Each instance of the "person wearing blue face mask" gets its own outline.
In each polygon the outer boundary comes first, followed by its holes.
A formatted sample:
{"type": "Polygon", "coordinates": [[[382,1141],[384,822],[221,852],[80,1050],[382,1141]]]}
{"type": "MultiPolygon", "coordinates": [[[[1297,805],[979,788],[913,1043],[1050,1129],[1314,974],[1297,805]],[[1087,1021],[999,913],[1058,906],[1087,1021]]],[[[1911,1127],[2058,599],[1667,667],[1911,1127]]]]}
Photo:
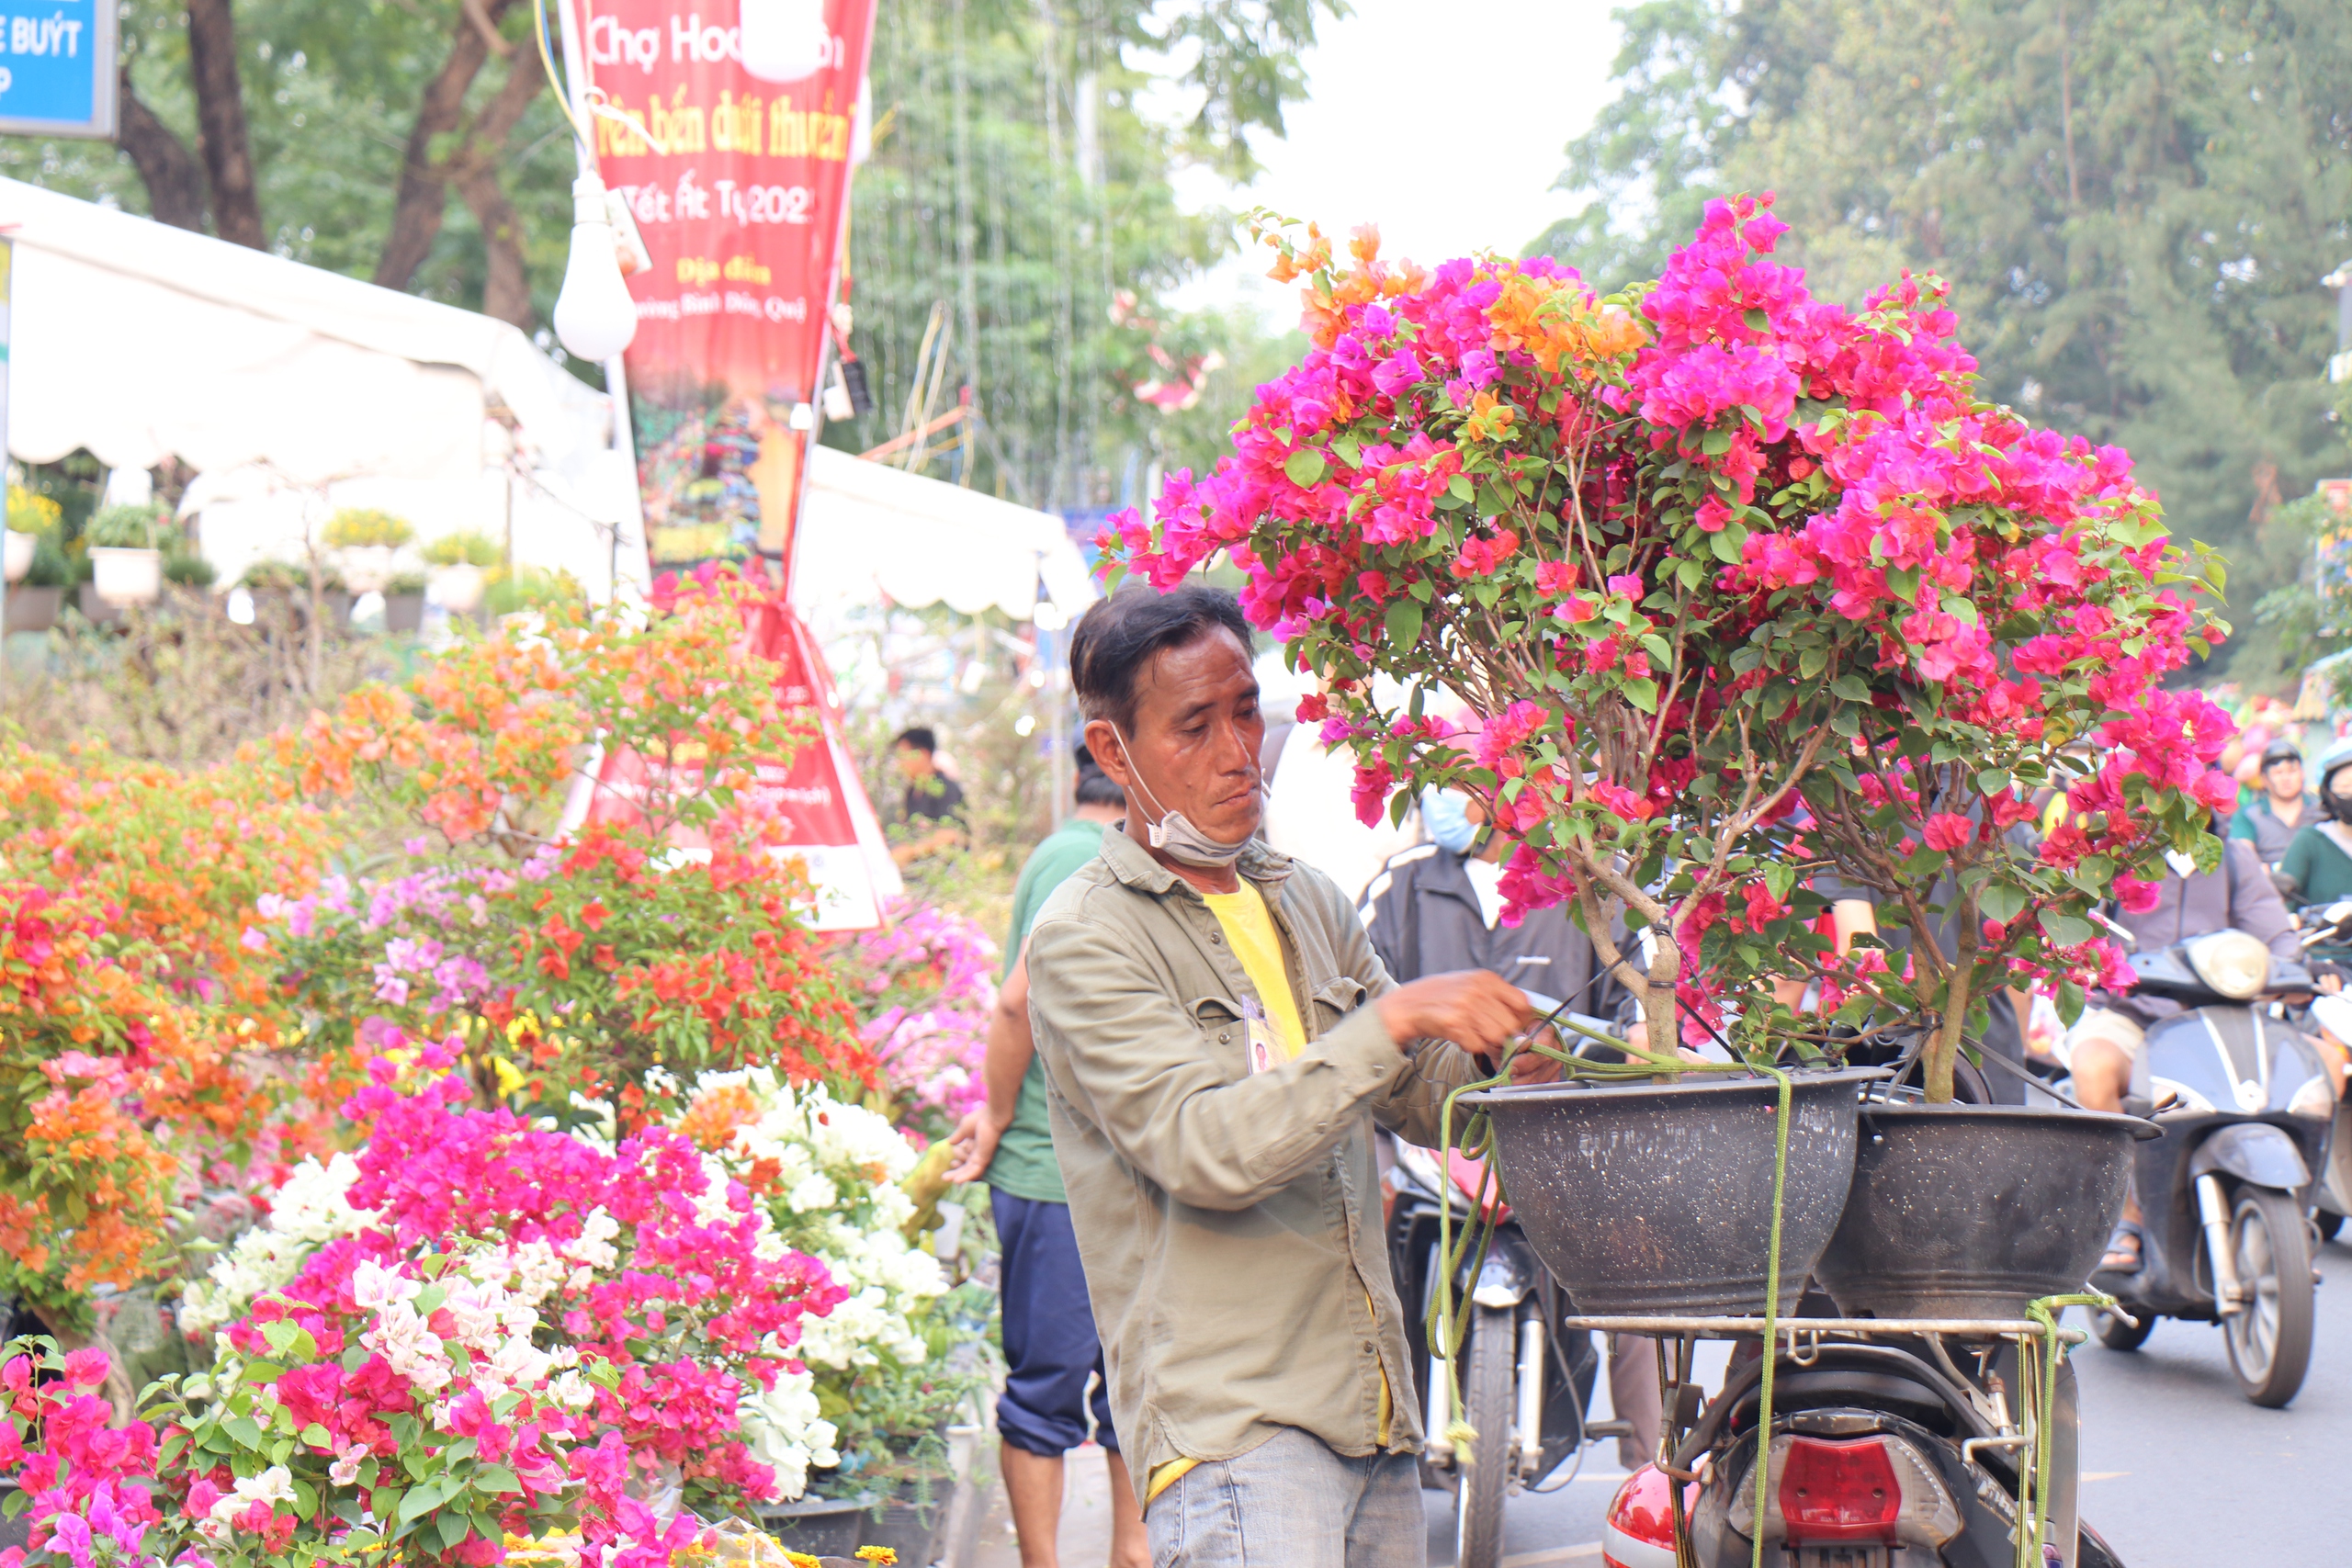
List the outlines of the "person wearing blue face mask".
{"type": "MultiPolygon", "coordinates": [[[[1365,888],[1358,911],[1375,952],[1390,974],[1401,980],[1461,970],[1486,970],[1520,987],[1540,1014],[1565,1004],[1574,1012],[1612,1021],[1626,998],[1564,906],[1529,911],[1517,926],[1503,925],[1500,884],[1513,842],[1486,827],[1485,812],[1474,799],[1454,791],[1430,787],[1419,799],[1421,820],[1430,840],[1392,855],[1365,888]]],[[[1654,1343],[1645,1337],[1611,1337],[1611,1405],[1634,1431],[1620,1439],[1620,1460],[1631,1471],[1655,1452],[1662,1419],[1654,1343]]]]}

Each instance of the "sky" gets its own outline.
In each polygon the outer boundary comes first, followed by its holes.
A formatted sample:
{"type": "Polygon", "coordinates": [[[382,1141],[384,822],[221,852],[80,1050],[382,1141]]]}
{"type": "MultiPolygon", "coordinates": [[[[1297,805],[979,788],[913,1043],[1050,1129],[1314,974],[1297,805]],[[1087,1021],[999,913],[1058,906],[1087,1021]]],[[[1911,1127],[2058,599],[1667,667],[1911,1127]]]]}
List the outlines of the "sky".
{"type": "MultiPolygon", "coordinates": [[[[1258,139],[1262,173],[1251,186],[1237,188],[1204,170],[1188,170],[1178,185],[1179,198],[1192,210],[1216,202],[1239,211],[1260,203],[1342,235],[1363,221],[1380,225],[1384,255],[1432,264],[1487,247],[1515,254],[1555,219],[1576,209],[1574,197],[1550,188],[1565,163],[1563,150],[1611,96],[1607,76],[1619,42],[1610,13],[1619,0],[1352,0],[1351,17],[1319,18],[1317,45],[1303,58],[1309,96],[1286,110],[1284,139],[1258,139]]],[[[1184,309],[1246,301],[1285,320],[1295,310],[1295,288],[1266,281],[1262,249],[1191,283],[1176,299],[1184,309]]]]}

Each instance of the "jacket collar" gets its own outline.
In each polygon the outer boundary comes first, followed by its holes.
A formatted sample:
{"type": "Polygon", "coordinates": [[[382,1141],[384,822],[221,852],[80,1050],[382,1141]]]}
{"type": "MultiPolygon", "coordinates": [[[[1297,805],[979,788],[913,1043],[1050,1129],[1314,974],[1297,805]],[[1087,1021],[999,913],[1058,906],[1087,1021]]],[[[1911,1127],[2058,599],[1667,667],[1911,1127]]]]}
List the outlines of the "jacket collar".
{"type": "MultiPolygon", "coordinates": [[[[1113,874],[1123,885],[1157,897],[1180,889],[1196,898],[1200,896],[1193,886],[1157,860],[1129,836],[1122,820],[1104,830],[1102,855],[1113,874]]],[[[1291,857],[1271,849],[1261,839],[1253,839],[1243,850],[1236,868],[1241,875],[1264,887],[1277,887],[1290,876],[1295,863],[1291,857]]]]}

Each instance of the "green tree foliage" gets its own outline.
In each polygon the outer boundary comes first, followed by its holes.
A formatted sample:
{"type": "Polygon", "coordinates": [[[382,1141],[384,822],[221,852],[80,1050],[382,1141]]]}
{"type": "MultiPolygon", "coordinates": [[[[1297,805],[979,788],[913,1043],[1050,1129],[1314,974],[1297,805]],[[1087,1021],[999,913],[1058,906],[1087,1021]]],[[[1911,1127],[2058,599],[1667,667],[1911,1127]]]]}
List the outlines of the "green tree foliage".
{"type": "MultiPolygon", "coordinates": [[[[540,73],[526,0],[239,0],[233,41],[263,245],[281,254],[533,326],[551,309],[568,249],[573,160],[560,110],[540,73]],[[402,209],[403,174],[435,83],[447,82],[455,112],[425,124],[421,151],[428,178],[402,209]],[[485,243],[485,213],[499,243],[485,243]]],[[[234,238],[208,186],[207,129],[191,61],[191,13],[165,0],[129,0],[122,21],[127,88],[122,137],[115,143],[0,136],[0,175],[234,238]]]]}
{"type": "Polygon", "coordinates": [[[1178,164],[1198,161],[1241,177],[1253,171],[1250,136],[1280,131],[1283,105],[1305,92],[1296,52],[1311,40],[1317,10],[1344,14],[1335,0],[1194,0],[1174,6],[1140,0],[947,0],[925,6],[885,0],[870,63],[876,126],[873,156],[857,175],[850,239],[856,349],[867,364],[876,412],[828,434],[830,443],[857,450],[898,434],[910,409],[944,414],[968,384],[980,412],[970,437],[951,427],[933,442],[940,456],[927,468],[1032,505],[1104,505],[1138,488],[1151,461],[1203,461],[1236,411],[1234,366],[1260,335],[1253,322],[1209,314],[1181,317],[1159,303],[1166,292],[1235,243],[1227,215],[1181,213],[1169,185],[1178,164]],[[1173,415],[1137,399],[1137,387],[1174,379],[1203,387],[1201,403],[1173,415]]]}
{"type": "Polygon", "coordinates": [[[2338,0],[1654,0],[1622,11],[1621,96],[1570,148],[1561,185],[1595,199],[1532,246],[1574,263],[1604,286],[1655,273],[1710,195],[1770,189],[1794,231],[1781,247],[1826,296],[1851,301],[1910,266],[1948,277],[1987,392],[2045,422],[2132,450],[2177,531],[2228,552],[2237,632],[2227,651],[2234,675],[2275,684],[2300,654],[2280,640],[2289,622],[2250,613],[2308,558],[2308,534],[2271,521],[2279,503],[2347,464],[2340,415],[2323,373],[2334,344],[2334,299],[2317,283],[2352,247],[2352,10],[2338,0]]]}

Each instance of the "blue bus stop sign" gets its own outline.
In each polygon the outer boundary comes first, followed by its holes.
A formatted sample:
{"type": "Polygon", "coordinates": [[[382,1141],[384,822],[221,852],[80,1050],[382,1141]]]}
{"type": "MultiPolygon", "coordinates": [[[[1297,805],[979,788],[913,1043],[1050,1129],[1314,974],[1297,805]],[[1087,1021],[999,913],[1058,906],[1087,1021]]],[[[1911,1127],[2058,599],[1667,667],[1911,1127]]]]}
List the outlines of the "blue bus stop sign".
{"type": "Polygon", "coordinates": [[[117,124],[117,6],[114,0],[0,0],[0,133],[112,139],[117,124]]]}

